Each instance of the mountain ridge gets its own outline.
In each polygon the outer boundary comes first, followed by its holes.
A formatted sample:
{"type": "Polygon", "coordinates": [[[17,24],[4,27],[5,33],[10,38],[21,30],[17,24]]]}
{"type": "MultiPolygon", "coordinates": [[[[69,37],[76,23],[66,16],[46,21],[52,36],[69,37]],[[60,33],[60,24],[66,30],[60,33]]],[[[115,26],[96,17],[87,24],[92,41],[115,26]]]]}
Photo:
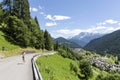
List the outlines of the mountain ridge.
{"type": "Polygon", "coordinates": [[[105,34],[96,33],[86,32],[83,32],[79,33],[79,34],[75,36],[70,39],[69,40],[78,44],[82,46],[83,47],[92,40],[103,36],[105,34]]]}
{"type": "Polygon", "coordinates": [[[120,53],[120,30],[116,30],[118,31],[115,31],[109,34],[107,34],[100,38],[92,40],[92,41],[87,44],[84,48],[88,50],[97,52],[98,53],[105,53],[118,54],[120,53]]]}
{"type": "Polygon", "coordinates": [[[77,44],[66,39],[62,37],[57,37],[59,38],[54,39],[54,42],[58,42],[59,44],[71,46],[69,47],[73,48],[81,48],[81,46],[77,44]]]}

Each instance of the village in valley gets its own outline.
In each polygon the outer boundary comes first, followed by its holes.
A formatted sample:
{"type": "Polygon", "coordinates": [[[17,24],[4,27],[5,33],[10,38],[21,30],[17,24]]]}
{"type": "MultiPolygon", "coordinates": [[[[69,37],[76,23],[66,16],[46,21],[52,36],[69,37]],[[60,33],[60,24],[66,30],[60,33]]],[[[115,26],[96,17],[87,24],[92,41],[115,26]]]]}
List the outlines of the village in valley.
{"type": "Polygon", "coordinates": [[[120,73],[120,64],[119,64],[117,56],[109,55],[107,55],[107,54],[103,56],[101,55],[99,55],[93,52],[94,53],[88,52],[90,51],[86,51],[83,49],[79,48],[76,48],[72,49],[74,52],[79,53],[82,55],[84,55],[88,61],[89,61],[91,65],[95,67],[101,69],[99,70],[103,70],[109,72],[116,72],[120,73]],[[83,54],[84,53],[86,54],[83,54]]]}
{"type": "Polygon", "coordinates": [[[88,59],[92,65],[102,70],[109,72],[116,72],[120,73],[120,65],[115,63],[111,63],[103,59],[107,57],[92,57],[94,58],[90,58],[88,59]]]}

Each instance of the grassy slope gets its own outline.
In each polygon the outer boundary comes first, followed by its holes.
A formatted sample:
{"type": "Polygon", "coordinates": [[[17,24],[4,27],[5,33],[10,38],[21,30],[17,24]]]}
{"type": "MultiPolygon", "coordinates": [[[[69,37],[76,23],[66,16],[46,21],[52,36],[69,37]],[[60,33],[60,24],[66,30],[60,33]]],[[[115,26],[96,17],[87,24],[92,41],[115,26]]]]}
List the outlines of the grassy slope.
{"type": "Polygon", "coordinates": [[[3,34],[0,30],[0,51],[3,45],[4,46],[6,51],[7,51],[11,50],[16,49],[21,47],[14,45],[7,41],[4,37],[4,32],[3,34]]]}
{"type": "MultiPolygon", "coordinates": [[[[77,76],[76,77],[75,73],[70,71],[70,64],[71,62],[77,65],[78,64],[74,61],[66,58],[64,58],[56,54],[54,55],[48,56],[44,56],[37,59],[37,64],[39,68],[41,73],[44,80],[79,80],[77,76]]],[[[93,76],[88,80],[96,80],[96,77],[101,74],[102,76],[103,74],[103,77],[110,75],[114,75],[111,73],[111,74],[105,71],[104,71],[92,66],[93,74],[93,76]]],[[[114,74],[119,75],[118,73],[114,73],[114,74]]]]}
{"type": "Polygon", "coordinates": [[[88,79],[91,80],[95,80],[98,75],[102,74],[104,77],[108,75],[109,73],[105,71],[102,70],[101,72],[101,70],[97,68],[92,66],[93,74],[92,78],[88,79]]]}
{"type": "Polygon", "coordinates": [[[4,33],[0,31],[0,57],[3,56],[5,57],[10,56],[17,55],[21,53],[26,50],[32,50],[33,52],[33,50],[37,52],[38,52],[38,51],[32,48],[26,48],[24,49],[19,47],[19,46],[12,44],[5,39],[4,37],[4,33]],[[2,46],[6,47],[5,48],[4,54],[2,51],[2,46]]]}
{"type": "Polygon", "coordinates": [[[74,61],[66,58],[64,58],[56,54],[55,55],[49,56],[45,56],[38,58],[36,62],[37,62],[38,66],[40,69],[42,76],[44,80],[79,80],[79,79],[72,70],[71,72],[70,69],[70,64],[71,62],[77,65],[78,64],[74,61]]]}
{"type": "Polygon", "coordinates": [[[19,51],[16,49],[20,49],[20,47],[12,44],[5,39],[4,37],[4,33],[0,31],[0,56],[10,56],[14,54],[18,54],[15,52],[19,51]],[[2,46],[6,47],[5,48],[4,55],[2,52],[2,46]]]}

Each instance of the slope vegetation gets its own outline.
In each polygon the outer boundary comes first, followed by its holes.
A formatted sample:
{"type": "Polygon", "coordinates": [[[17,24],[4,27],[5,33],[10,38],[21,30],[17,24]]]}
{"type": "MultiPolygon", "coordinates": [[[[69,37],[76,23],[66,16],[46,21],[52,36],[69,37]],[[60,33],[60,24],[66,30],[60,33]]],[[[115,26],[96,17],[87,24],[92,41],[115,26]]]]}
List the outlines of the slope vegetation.
{"type": "Polygon", "coordinates": [[[5,39],[4,34],[4,33],[0,31],[0,49],[2,50],[3,45],[4,46],[6,51],[12,50],[15,49],[20,48],[20,47],[12,44],[5,39]]]}
{"type": "Polygon", "coordinates": [[[60,44],[67,45],[71,47],[72,48],[80,48],[81,46],[74,42],[73,42],[61,37],[54,39],[54,42],[58,42],[60,44]]]}
{"type": "Polygon", "coordinates": [[[0,56],[9,56],[14,55],[19,53],[21,49],[19,46],[15,45],[12,44],[5,39],[4,34],[4,33],[0,31],[0,56]],[[4,54],[2,51],[2,47],[4,47],[4,54]]]}
{"type": "Polygon", "coordinates": [[[94,51],[98,53],[105,53],[103,52],[107,53],[111,53],[116,54],[114,53],[119,54],[120,52],[120,30],[118,30],[114,32],[109,34],[97,39],[93,40],[85,46],[85,49],[94,51]]]}
{"type": "Polygon", "coordinates": [[[42,76],[44,80],[79,80],[79,79],[76,74],[72,71],[70,69],[70,63],[72,63],[76,64],[77,67],[77,63],[74,61],[67,58],[64,58],[56,54],[51,56],[46,56],[38,58],[37,61],[38,66],[40,69],[42,76]]]}

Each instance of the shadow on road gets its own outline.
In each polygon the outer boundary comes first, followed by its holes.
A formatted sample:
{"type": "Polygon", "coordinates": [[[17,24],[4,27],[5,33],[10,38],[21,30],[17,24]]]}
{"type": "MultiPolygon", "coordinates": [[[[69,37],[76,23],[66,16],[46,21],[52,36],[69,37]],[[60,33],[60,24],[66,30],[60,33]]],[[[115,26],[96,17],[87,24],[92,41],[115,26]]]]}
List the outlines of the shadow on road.
{"type": "Polygon", "coordinates": [[[18,63],[16,64],[18,65],[24,65],[24,63],[22,62],[18,63]]]}

